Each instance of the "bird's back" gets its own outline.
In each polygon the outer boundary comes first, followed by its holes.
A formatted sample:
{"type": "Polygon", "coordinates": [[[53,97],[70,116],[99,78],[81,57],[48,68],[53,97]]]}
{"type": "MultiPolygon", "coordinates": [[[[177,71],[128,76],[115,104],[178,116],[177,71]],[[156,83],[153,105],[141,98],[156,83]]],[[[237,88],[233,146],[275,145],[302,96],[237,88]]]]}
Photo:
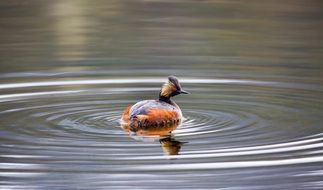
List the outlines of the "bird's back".
{"type": "Polygon", "coordinates": [[[141,101],[133,105],[130,110],[130,119],[133,119],[135,116],[140,115],[147,115],[152,110],[156,110],[173,111],[177,111],[178,107],[177,107],[174,105],[164,102],[156,100],[143,100],[145,101],[141,101]]]}
{"type": "Polygon", "coordinates": [[[126,122],[129,121],[129,124],[141,126],[156,125],[161,125],[174,124],[179,123],[182,116],[181,110],[179,108],[174,102],[169,103],[157,100],[145,100],[137,103],[127,109],[126,110],[123,118],[128,118],[126,119],[122,119],[126,122]]]}

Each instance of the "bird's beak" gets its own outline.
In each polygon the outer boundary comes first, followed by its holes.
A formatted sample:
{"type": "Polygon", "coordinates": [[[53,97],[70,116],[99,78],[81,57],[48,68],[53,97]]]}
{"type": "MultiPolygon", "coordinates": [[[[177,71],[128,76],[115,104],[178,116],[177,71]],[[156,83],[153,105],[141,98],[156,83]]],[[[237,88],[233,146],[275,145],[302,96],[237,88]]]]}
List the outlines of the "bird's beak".
{"type": "Polygon", "coordinates": [[[190,94],[190,93],[184,90],[180,90],[180,92],[179,90],[180,94],[190,94]]]}

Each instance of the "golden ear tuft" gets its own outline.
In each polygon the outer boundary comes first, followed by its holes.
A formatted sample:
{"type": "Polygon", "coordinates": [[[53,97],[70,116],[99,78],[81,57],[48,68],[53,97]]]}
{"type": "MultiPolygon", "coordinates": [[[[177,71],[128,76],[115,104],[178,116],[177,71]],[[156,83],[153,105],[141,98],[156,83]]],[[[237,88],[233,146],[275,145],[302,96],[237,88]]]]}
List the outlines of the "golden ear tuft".
{"type": "Polygon", "coordinates": [[[165,83],[162,87],[160,94],[161,96],[165,97],[169,97],[170,95],[174,90],[175,88],[176,90],[176,87],[173,83],[169,81],[170,82],[165,83]]]}

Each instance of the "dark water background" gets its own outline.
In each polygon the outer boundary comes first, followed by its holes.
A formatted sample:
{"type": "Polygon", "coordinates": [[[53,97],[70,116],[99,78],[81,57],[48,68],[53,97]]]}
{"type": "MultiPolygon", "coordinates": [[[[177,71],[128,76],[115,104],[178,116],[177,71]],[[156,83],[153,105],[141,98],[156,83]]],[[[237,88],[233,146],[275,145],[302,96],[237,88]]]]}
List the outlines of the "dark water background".
{"type": "Polygon", "coordinates": [[[323,189],[323,21],[322,1],[305,0],[287,1],[204,1],[165,0],[55,1],[31,1],[5,0],[0,3],[0,189],[219,189],[223,190],[288,189],[323,189]],[[178,76],[184,88],[192,94],[174,98],[182,109],[185,118],[181,126],[175,131],[168,146],[157,139],[129,135],[119,127],[120,115],[125,107],[140,100],[156,98],[159,88],[169,74],[178,76]],[[168,155],[166,149],[176,147],[180,155],[168,155]]]}

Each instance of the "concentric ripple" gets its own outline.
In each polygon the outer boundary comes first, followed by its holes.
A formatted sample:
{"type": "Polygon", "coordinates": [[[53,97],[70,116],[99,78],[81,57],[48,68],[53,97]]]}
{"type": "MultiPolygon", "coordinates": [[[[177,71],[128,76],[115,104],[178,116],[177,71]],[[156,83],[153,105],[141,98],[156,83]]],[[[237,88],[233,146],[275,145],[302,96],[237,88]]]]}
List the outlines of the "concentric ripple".
{"type": "MultiPolygon", "coordinates": [[[[0,135],[1,147],[1,157],[0,174],[8,187],[19,185],[19,179],[33,179],[28,188],[35,186],[50,187],[54,184],[62,186],[70,179],[67,183],[83,184],[87,187],[82,180],[86,178],[92,186],[99,186],[103,183],[111,184],[125,182],[124,187],[128,187],[145,179],[158,183],[167,182],[166,188],[181,182],[184,188],[186,182],[215,183],[211,179],[216,178],[224,181],[229,174],[246,181],[250,175],[255,180],[268,181],[276,179],[275,174],[280,173],[286,174],[288,183],[293,186],[302,183],[307,175],[311,175],[311,187],[319,187],[322,182],[323,144],[323,129],[322,122],[323,114],[322,87],[308,84],[297,84],[276,82],[222,79],[203,79],[185,78],[181,80],[184,87],[192,94],[175,98],[182,109],[185,118],[182,124],[174,131],[170,141],[162,141],[158,138],[136,136],[125,131],[120,126],[119,121],[123,108],[140,100],[155,98],[158,87],[165,79],[159,78],[140,78],[136,79],[119,79],[29,82],[0,85],[2,93],[0,97],[1,107],[0,113],[1,129],[0,135]],[[175,147],[179,155],[168,155],[164,147],[171,149],[175,147]],[[20,93],[13,93],[12,89],[20,93]],[[77,178],[74,173],[80,174],[77,178]],[[201,181],[196,181],[197,176],[201,181]]],[[[146,188],[153,187],[146,184],[146,188]]]]}

